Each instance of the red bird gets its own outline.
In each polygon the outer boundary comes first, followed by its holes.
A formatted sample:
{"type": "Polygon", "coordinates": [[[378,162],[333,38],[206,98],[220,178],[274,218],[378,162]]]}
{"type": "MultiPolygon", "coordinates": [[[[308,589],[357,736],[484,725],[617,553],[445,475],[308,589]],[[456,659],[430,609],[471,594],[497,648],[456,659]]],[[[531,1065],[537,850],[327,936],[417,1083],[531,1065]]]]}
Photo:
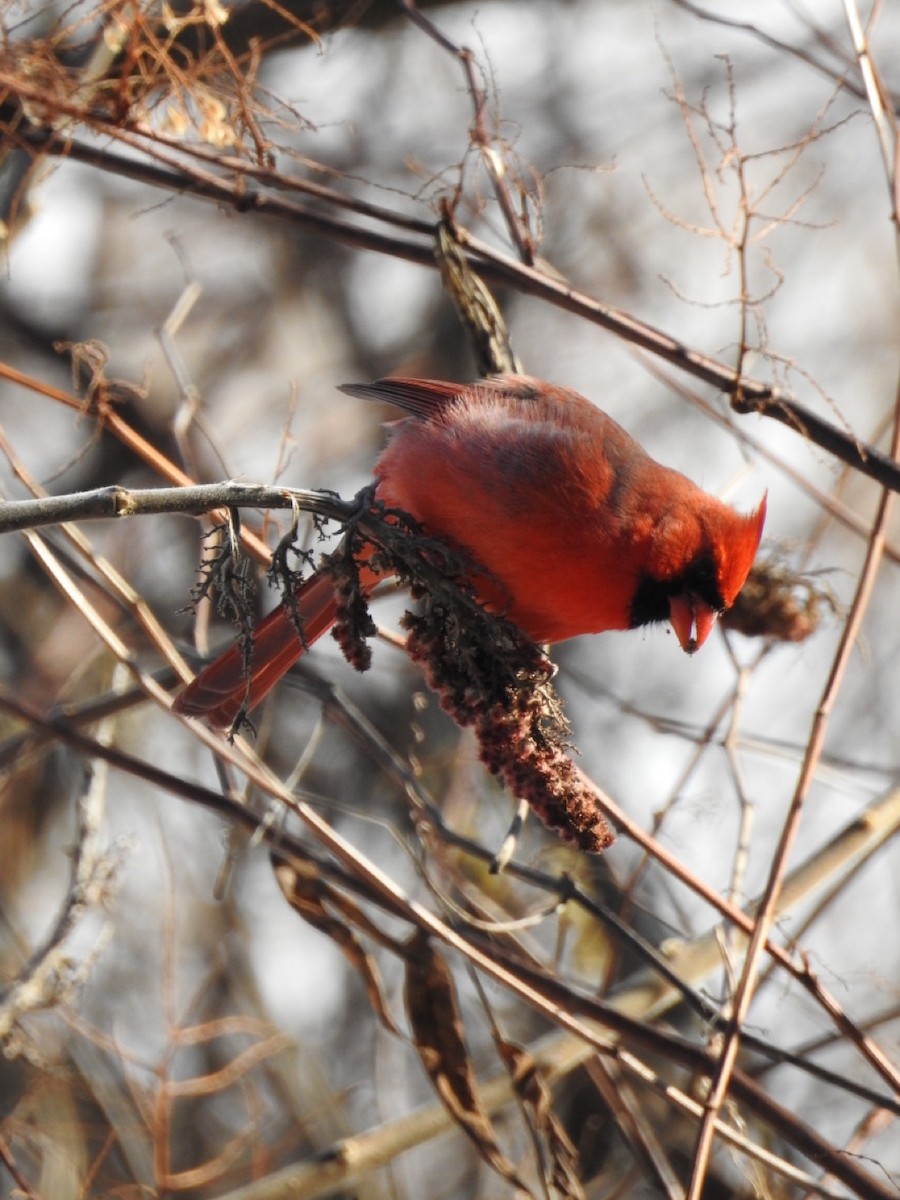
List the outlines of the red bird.
{"type": "MultiPolygon", "coordinates": [[[[414,517],[431,536],[463,550],[491,574],[475,581],[480,600],[508,617],[537,643],[561,641],[581,634],[628,629],[669,619],[683,650],[692,654],[707,638],[718,614],[732,606],[754,560],[765,519],[766,499],[749,515],[741,515],[673,470],[658,464],[612,419],[574,391],[525,376],[508,375],[468,385],[406,378],[387,378],[368,385],[345,385],[342,392],[395,405],[409,415],[391,427],[390,439],[375,468],[379,500],[414,517]]],[[[253,708],[305,651],[286,607],[270,613],[254,633],[252,670],[247,681],[240,649],[234,646],[202,671],[175,701],[176,710],[226,727],[244,703],[253,708]]],[[[335,623],[336,601],[330,576],[315,573],[296,594],[307,647],[335,623]]],[[[363,567],[363,585],[370,591],[379,577],[363,567]]]]}

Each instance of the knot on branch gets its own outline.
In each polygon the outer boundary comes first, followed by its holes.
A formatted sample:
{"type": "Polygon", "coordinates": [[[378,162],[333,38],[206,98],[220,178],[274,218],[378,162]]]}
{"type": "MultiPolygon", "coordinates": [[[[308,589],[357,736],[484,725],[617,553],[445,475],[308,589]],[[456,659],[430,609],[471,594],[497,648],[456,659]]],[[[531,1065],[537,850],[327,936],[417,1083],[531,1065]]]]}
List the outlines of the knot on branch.
{"type": "Polygon", "coordinates": [[[74,388],[83,392],[83,402],[85,413],[96,418],[102,423],[117,405],[130,404],[146,399],[147,389],[126,379],[116,378],[108,379],[105,372],[109,356],[108,348],[100,341],[93,339],[84,342],[76,343],[60,341],[54,343],[54,350],[69,355],[74,388]]]}

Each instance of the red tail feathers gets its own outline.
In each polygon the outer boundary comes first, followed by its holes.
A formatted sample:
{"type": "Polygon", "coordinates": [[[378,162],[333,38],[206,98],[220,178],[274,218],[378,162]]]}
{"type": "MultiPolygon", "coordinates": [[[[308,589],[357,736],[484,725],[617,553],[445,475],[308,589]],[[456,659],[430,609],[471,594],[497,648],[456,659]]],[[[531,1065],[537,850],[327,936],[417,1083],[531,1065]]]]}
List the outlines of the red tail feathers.
{"type": "Polygon", "coordinates": [[[328,575],[315,574],[303,583],[296,595],[297,610],[305,638],[301,641],[288,609],[282,606],[267,616],[254,632],[250,674],[248,679],[241,647],[235,645],[203,670],[175,700],[174,710],[185,715],[201,717],[216,727],[230,726],[243,705],[249,710],[255,707],[312,643],[329,630],[336,620],[337,612],[333,582],[328,575]]]}

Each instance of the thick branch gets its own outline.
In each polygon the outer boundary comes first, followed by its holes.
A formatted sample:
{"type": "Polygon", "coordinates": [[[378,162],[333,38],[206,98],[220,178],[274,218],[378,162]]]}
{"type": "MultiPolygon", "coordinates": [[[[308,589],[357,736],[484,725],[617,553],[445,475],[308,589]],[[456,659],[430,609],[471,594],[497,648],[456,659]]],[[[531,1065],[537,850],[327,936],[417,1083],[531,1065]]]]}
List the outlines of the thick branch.
{"type": "Polygon", "coordinates": [[[228,481],[223,483],[185,487],[130,489],[117,485],[66,495],[0,503],[0,534],[63,522],[173,513],[195,516],[230,508],[289,509],[297,508],[335,521],[346,521],[357,509],[356,503],[343,500],[335,494],[273,485],[247,484],[228,481]]]}

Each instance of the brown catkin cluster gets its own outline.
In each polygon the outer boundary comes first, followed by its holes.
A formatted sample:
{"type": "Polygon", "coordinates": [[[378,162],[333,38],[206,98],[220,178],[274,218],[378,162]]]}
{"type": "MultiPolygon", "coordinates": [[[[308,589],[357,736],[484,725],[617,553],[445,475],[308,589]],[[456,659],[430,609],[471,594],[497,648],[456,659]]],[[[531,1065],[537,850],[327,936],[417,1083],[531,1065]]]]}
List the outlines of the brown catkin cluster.
{"type": "Polygon", "coordinates": [[[332,630],[332,635],[349,664],[361,672],[368,670],[371,664],[372,652],[367,639],[377,634],[377,628],[369,612],[365,597],[359,585],[359,576],[354,564],[344,559],[336,559],[331,566],[331,572],[335,587],[338,617],[332,630]]]}
{"type": "Polygon", "coordinates": [[[827,589],[770,556],[759,560],[754,564],[734,604],[721,618],[723,627],[751,637],[766,637],[785,642],[801,642],[813,635],[820,627],[828,609],[835,611],[835,601],[827,589]]]}
{"type": "Polygon", "coordinates": [[[443,707],[460,726],[472,728],[479,744],[481,759],[490,772],[499,777],[517,798],[525,799],[539,818],[566,841],[588,852],[599,852],[611,843],[614,835],[599,808],[596,795],[567,755],[569,728],[550,680],[552,666],[533,643],[502,618],[484,612],[484,641],[469,642],[469,628],[461,629],[441,605],[431,605],[422,616],[406,616],[405,623],[410,632],[408,648],[412,658],[421,665],[430,687],[439,695],[443,707]]]}

